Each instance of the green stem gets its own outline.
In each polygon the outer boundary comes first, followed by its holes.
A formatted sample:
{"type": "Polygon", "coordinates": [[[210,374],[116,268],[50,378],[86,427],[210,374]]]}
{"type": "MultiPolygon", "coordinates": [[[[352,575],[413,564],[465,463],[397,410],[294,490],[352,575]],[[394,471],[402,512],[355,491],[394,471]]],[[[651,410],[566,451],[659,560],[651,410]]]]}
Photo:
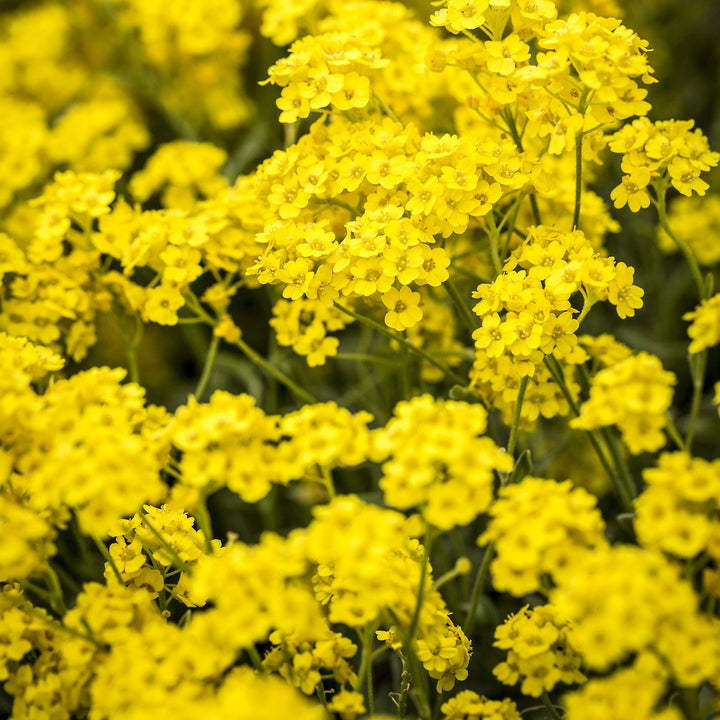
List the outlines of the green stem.
{"type": "Polygon", "coordinates": [[[432,529],[428,527],[425,534],[424,551],[422,563],[420,579],[418,587],[417,598],[414,612],[408,632],[408,642],[412,643],[414,637],[417,630],[424,600],[425,587],[430,561],[430,554],[433,541],[432,529]]]}
{"type": "Polygon", "coordinates": [[[637,495],[635,484],[619,445],[618,439],[610,428],[601,428],[601,435],[605,441],[610,452],[622,482],[629,496],[634,499],[637,495]]]}
{"type": "Polygon", "coordinates": [[[372,363],[376,363],[377,364],[395,368],[397,363],[391,359],[367,353],[338,353],[333,357],[337,360],[349,360],[372,363]]]}
{"type": "MultiPolygon", "coordinates": [[[[571,230],[578,229],[581,208],[582,194],[582,176],[583,146],[584,134],[582,130],[577,134],[575,141],[576,171],[575,200],[573,218],[571,230]]],[[[578,104],[578,112],[584,116],[589,89],[585,88],[583,91],[578,104]]]]}
{"type": "MultiPolygon", "coordinates": [[[[503,116],[506,122],[509,131],[519,151],[524,152],[522,141],[519,133],[512,113],[506,110],[503,116]]],[[[536,196],[535,193],[531,193],[529,197],[534,220],[537,226],[542,223],[536,196]]]]}
{"type": "Polygon", "coordinates": [[[399,122],[398,118],[389,106],[384,102],[380,96],[375,93],[372,94],[376,99],[381,107],[388,116],[394,121],[399,122]]]}
{"type": "Polygon", "coordinates": [[[119,584],[124,586],[125,582],[118,568],[104,543],[97,537],[93,536],[92,539],[96,546],[110,566],[119,584]]]}
{"type": "Polygon", "coordinates": [[[481,564],[474,582],[470,603],[466,617],[462,627],[467,636],[471,637],[472,630],[474,625],[477,605],[481,596],[485,581],[488,575],[491,562],[494,555],[494,544],[490,541],[486,547],[481,564]]]}
{"type": "Polygon", "coordinates": [[[99,649],[108,649],[89,634],[87,635],[73,628],[67,626],[55,619],[49,616],[41,610],[26,603],[19,608],[22,612],[44,623],[55,630],[89,642],[99,649]]]}
{"type": "Polygon", "coordinates": [[[398,701],[398,717],[402,719],[406,717],[407,711],[407,703],[408,695],[411,683],[411,674],[407,668],[407,664],[404,658],[403,660],[400,690],[398,701]]]}
{"type": "MultiPolygon", "coordinates": [[[[231,344],[238,347],[246,357],[257,365],[269,375],[287,387],[299,398],[307,403],[314,403],[318,400],[307,391],[303,389],[254,350],[241,338],[231,344]]],[[[214,318],[205,311],[197,297],[190,291],[186,298],[191,309],[211,327],[214,328],[217,322],[214,318]]]]}
{"type": "MultiPolygon", "coordinates": [[[[617,472],[613,469],[602,448],[599,434],[594,430],[586,430],[587,436],[603,467],[615,491],[621,500],[624,508],[627,512],[633,512],[633,501],[617,472]]],[[[580,409],[566,383],[562,369],[556,359],[552,356],[546,356],[544,362],[551,375],[558,386],[575,416],[580,416],[580,409]]]]}
{"type": "Polygon", "coordinates": [[[212,555],[214,551],[211,541],[213,537],[211,519],[207,507],[205,494],[202,493],[194,510],[194,514],[204,538],[205,548],[208,555],[212,555]]]}
{"type": "Polygon", "coordinates": [[[677,428],[669,410],[666,413],[666,417],[667,421],[666,425],[668,433],[679,450],[684,451],[686,450],[686,446],[677,428]]]}
{"type": "Polygon", "coordinates": [[[185,561],[182,560],[176,551],[152,524],[146,512],[142,509],[141,514],[144,523],[157,540],[158,540],[171,557],[178,568],[191,575],[191,570],[185,561]]]}
{"type": "Polygon", "coordinates": [[[657,192],[657,200],[655,203],[661,225],[667,234],[673,241],[685,257],[697,286],[700,300],[708,299],[707,292],[697,260],[694,253],[690,247],[674,233],[668,222],[666,203],[666,187],[657,192]]]}
{"type": "Polygon", "coordinates": [[[302,388],[281,371],[269,363],[264,358],[240,338],[234,343],[243,353],[249,359],[257,365],[269,375],[285,386],[301,400],[310,404],[318,402],[316,398],[309,392],[302,388]]]}
{"type": "Polygon", "coordinates": [[[261,675],[267,675],[267,670],[263,664],[259,654],[257,650],[254,645],[249,645],[246,649],[247,653],[250,658],[253,665],[257,671],[261,675]]]}
{"type": "Polygon", "coordinates": [[[471,336],[478,327],[477,319],[463,300],[452,280],[448,279],[443,285],[459,313],[461,320],[471,336]]]}
{"type": "Polygon", "coordinates": [[[36,595],[50,606],[53,607],[53,599],[47,590],[28,580],[26,579],[20,581],[20,585],[24,592],[29,591],[36,595]]]}
{"type": "Polygon", "coordinates": [[[502,265],[499,254],[499,230],[495,227],[494,222],[491,222],[489,232],[488,234],[490,242],[491,256],[496,279],[502,272],[502,265]]]}
{"type": "Polygon", "coordinates": [[[372,648],[373,640],[373,634],[374,630],[371,626],[367,626],[363,635],[363,659],[367,656],[368,660],[365,667],[368,703],[369,712],[371,717],[374,715],[374,693],[372,675],[372,670],[373,652],[372,648]]]}
{"type": "Polygon", "coordinates": [[[451,380],[457,384],[463,385],[465,381],[446,366],[436,360],[433,356],[404,338],[402,335],[371,319],[355,312],[334,301],[334,306],[357,321],[362,323],[377,330],[386,336],[404,345],[407,349],[425,359],[439,369],[451,380]]]}
{"type": "Polygon", "coordinates": [[[45,572],[48,582],[48,588],[50,595],[52,608],[53,607],[59,615],[64,615],[66,611],[66,608],[63,596],[62,588],[56,573],[48,561],[45,566],[45,572]]]}
{"type": "Polygon", "coordinates": [[[319,466],[323,485],[327,490],[331,502],[337,495],[331,471],[328,467],[324,466],[319,466]]]}
{"type": "Polygon", "coordinates": [[[562,717],[559,715],[551,701],[546,691],[543,691],[541,698],[543,704],[553,719],[554,720],[562,720],[562,717]]]}
{"type": "Polygon", "coordinates": [[[518,391],[510,433],[508,442],[507,451],[510,456],[513,457],[516,445],[523,401],[531,377],[526,375],[521,379],[518,391]]]}
{"type": "Polygon", "coordinates": [[[219,345],[220,337],[213,333],[204,365],[201,376],[197,384],[194,394],[197,400],[201,401],[207,387],[211,374],[214,363],[216,359],[219,345]]]}
{"type": "Polygon", "coordinates": [[[685,445],[686,451],[690,454],[695,433],[697,419],[701,403],[705,376],[707,367],[707,351],[704,350],[697,354],[691,354],[689,357],[693,387],[693,394],[691,404],[691,408],[685,445]]]}
{"type": "Polygon", "coordinates": [[[115,314],[118,319],[121,334],[126,348],[128,367],[128,376],[131,382],[138,383],[140,380],[135,341],[129,328],[127,315],[123,311],[121,307],[115,314]]]}
{"type": "Polygon", "coordinates": [[[317,683],[315,690],[316,697],[317,697],[323,708],[327,709],[327,700],[324,687],[322,680],[317,683]]]}

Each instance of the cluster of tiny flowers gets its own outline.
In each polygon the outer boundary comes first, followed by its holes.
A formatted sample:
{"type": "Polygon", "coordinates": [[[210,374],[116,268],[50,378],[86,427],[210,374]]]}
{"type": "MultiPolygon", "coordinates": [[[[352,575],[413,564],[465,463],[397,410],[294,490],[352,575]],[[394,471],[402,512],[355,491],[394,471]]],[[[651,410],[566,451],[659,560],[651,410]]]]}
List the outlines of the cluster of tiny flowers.
{"type": "Polygon", "coordinates": [[[177,466],[182,482],[189,489],[207,493],[225,485],[247,502],[257,502],[269,492],[272,483],[287,484],[291,481],[304,479],[321,481],[334,467],[356,465],[367,459],[370,447],[370,434],[367,426],[372,417],[369,413],[361,412],[355,415],[333,403],[307,405],[295,412],[282,416],[266,415],[249,395],[233,395],[224,391],[215,391],[208,403],[200,404],[193,398],[177,410],[168,430],[170,441],[181,453],[177,466]]]}
{"type": "Polygon", "coordinates": [[[587,669],[603,671],[620,662],[633,653],[650,650],[659,654],[670,669],[670,673],[680,686],[694,686],[716,677],[720,666],[719,627],[707,616],[698,612],[698,599],[689,583],[679,577],[679,568],[660,553],[625,545],[598,548],[574,565],[572,574],[564,579],[564,583],[551,593],[551,599],[560,614],[573,624],[573,645],[580,654],[587,669]]]}
{"type": "Polygon", "coordinates": [[[328,33],[316,36],[307,36],[293,43],[288,56],[280,60],[268,70],[269,81],[283,88],[276,105],[281,109],[280,122],[293,123],[299,118],[307,118],[310,112],[332,105],[334,109],[341,111],[366,107],[370,97],[370,76],[372,71],[386,66],[389,62],[383,59],[377,49],[367,45],[356,35],[348,33],[328,33]]]}
{"type": "Polygon", "coordinates": [[[576,333],[579,323],[570,299],[578,293],[583,299],[582,318],[597,301],[607,300],[614,305],[620,318],[631,316],[641,307],[643,291],[633,284],[634,269],[596,252],[581,231],[566,233],[542,226],[530,228],[526,240],[513,253],[505,264],[504,270],[493,283],[480,285],[474,295],[479,301],[473,309],[482,319],[482,326],[473,333],[477,355],[471,374],[472,385],[477,386],[484,398],[497,403],[507,416],[517,395],[519,380],[525,376],[532,376],[527,399],[522,409],[525,419],[532,421],[540,414],[550,417],[568,409],[541,363],[550,354],[569,366],[584,362],[586,354],[578,345],[576,333]]]}
{"type": "MultiPolygon", "coordinates": [[[[449,720],[518,720],[543,713],[566,720],[704,720],[720,710],[720,462],[710,458],[720,387],[713,359],[720,343],[720,299],[711,282],[720,256],[720,199],[704,176],[720,162],[694,121],[650,121],[648,43],[623,24],[617,0],[437,0],[429,23],[406,2],[379,0],[37,0],[2,4],[0,25],[0,710],[13,720],[314,720],[407,717],[449,720]],[[699,304],[686,314],[692,387],[671,407],[676,379],[630,330],[637,353],[609,334],[578,334],[595,305],[593,333],[635,316],[646,301],[633,268],[609,252],[605,238],[622,227],[609,213],[656,206],[660,248],[684,252],[700,290],[699,304]],[[607,176],[608,149],[621,157],[622,183],[607,176]],[[679,450],[662,453],[668,434],[679,450]]],[[[637,267],[653,307],[672,320],[673,299],[646,263],[637,267]]]]}
{"type": "Polygon", "coordinates": [[[72,510],[83,532],[95,537],[104,538],[122,516],[132,512],[145,500],[156,500],[164,495],[165,487],[158,475],[167,449],[159,431],[165,421],[165,412],[145,406],[143,389],[134,384],[120,384],[126,373],[121,369],[95,368],[52,383],[44,394],[38,393],[32,381],[60,368],[63,363],[59,357],[42,348],[35,349],[30,343],[0,334],[0,367],[4,368],[2,401],[0,405],[0,437],[3,446],[0,456],[0,504],[2,508],[1,525],[10,541],[3,544],[0,580],[27,577],[54,549],[52,541],[57,529],[66,527],[72,510]]]}
{"type": "Polygon", "coordinates": [[[490,700],[470,690],[464,690],[442,705],[443,720],[522,720],[514,702],[508,699],[500,700],[490,700]]]}
{"type": "Polygon", "coordinates": [[[182,130],[208,124],[217,130],[231,130],[246,122],[251,114],[251,106],[243,87],[241,71],[253,36],[240,26],[246,6],[234,0],[210,0],[199,6],[190,0],[162,0],[149,4],[139,0],[114,0],[111,20],[122,28],[122,35],[135,35],[129,41],[135,53],[135,42],[151,70],[161,81],[157,90],[162,106],[185,121],[182,130]]]}
{"type": "Polygon", "coordinates": [[[40,197],[32,201],[30,221],[24,229],[24,235],[14,238],[0,233],[0,277],[5,276],[1,293],[0,329],[12,335],[21,336],[65,353],[77,361],[85,357],[88,348],[96,342],[94,323],[97,313],[109,310],[112,296],[97,283],[96,275],[100,262],[99,254],[89,251],[87,234],[74,228],[89,229],[94,221],[108,213],[110,204],[115,198],[114,185],[120,174],[114,171],[107,171],[100,175],[67,171],[55,175],[53,182],[48,184],[40,197]]]}
{"type": "Polygon", "coordinates": [[[667,688],[668,674],[660,659],[650,652],[641,652],[630,666],[619,670],[607,677],[591,679],[579,689],[564,695],[563,700],[568,720],[607,720],[607,718],[618,718],[631,717],[635,720],[680,720],[684,717],[679,709],[666,703],[664,699],[667,688]]]}
{"type": "Polygon", "coordinates": [[[644,99],[648,92],[637,84],[654,82],[646,56],[647,43],[622,25],[619,20],[582,12],[558,20],[555,4],[551,2],[493,2],[489,0],[451,0],[431,18],[431,22],[468,37],[449,42],[437,49],[431,57],[432,69],[441,70],[451,64],[469,71],[479,79],[480,94],[475,88],[471,106],[486,118],[501,115],[510,105],[522,108],[527,135],[536,138],[540,147],[550,155],[561,155],[573,149],[577,138],[592,134],[606,124],[635,115],[645,115],[651,107],[644,99]],[[534,35],[541,50],[533,58],[527,41],[534,35]],[[470,33],[478,28],[490,39],[481,41],[470,33]],[[513,30],[505,34],[508,18],[513,30]]]}
{"type": "Polygon", "coordinates": [[[292,347],[293,351],[306,358],[309,367],[315,367],[325,364],[327,358],[337,355],[339,339],[327,333],[344,329],[352,320],[340,310],[318,299],[301,298],[296,300],[279,300],[273,307],[273,316],[270,321],[270,325],[275,330],[278,345],[292,347]]]}
{"type": "MultiPolygon", "coordinates": [[[[276,154],[262,165],[256,175],[254,207],[264,198],[265,230],[256,237],[265,250],[246,274],[260,283],[279,285],[286,301],[312,300],[302,308],[358,298],[376,300],[375,306],[383,308],[385,325],[399,331],[416,327],[423,317],[422,296],[414,287],[438,287],[448,279],[449,252],[437,244],[437,238],[460,234],[487,215],[505,192],[513,192],[528,183],[531,167],[526,167],[512,142],[498,143],[478,137],[422,135],[416,128],[391,121],[351,123],[339,118],[328,124],[317,123],[295,146],[276,154]]],[[[325,340],[319,321],[313,337],[318,342],[325,340]]],[[[292,313],[286,308],[276,313],[282,317],[292,313]]]]}
{"type": "Polygon", "coordinates": [[[708,348],[720,344],[720,292],[712,297],[703,301],[694,310],[683,315],[683,320],[692,321],[687,333],[691,339],[689,353],[698,353],[708,348]]]}
{"type": "Polygon", "coordinates": [[[496,446],[490,438],[482,437],[487,428],[487,412],[479,405],[456,401],[446,401],[424,395],[396,405],[393,417],[384,428],[373,433],[373,455],[375,460],[385,460],[380,486],[389,505],[402,509],[419,507],[426,522],[442,530],[468,524],[489,507],[493,496],[493,471],[509,472],[512,467],[512,458],[496,446]]]}
{"type": "Polygon", "coordinates": [[[581,488],[574,487],[571,481],[560,482],[527,476],[520,483],[504,486],[489,511],[491,518],[486,530],[478,541],[482,545],[493,541],[496,555],[491,564],[493,583],[497,589],[521,596],[545,587],[548,576],[557,582],[572,572],[577,560],[583,556],[586,549],[601,547],[606,543],[603,537],[604,523],[596,506],[597,498],[581,488]]]}
{"type": "Polygon", "coordinates": [[[570,421],[570,427],[587,430],[614,425],[620,430],[623,440],[632,454],[656,451],[665,445],[666,439],[663,431],[667,423],[666,412],[671,405],[676,378],[672,372],[664,370],[658,358],[645,352],[641,352],[599,371],[592,379],[589,399],[582,405],[580,416],[570,421]]]}
{"type": "Polygon", "coordinates": [[[642,473],[647,486],[636,501],[635,527],[639,540],[645,547],[661,549],[678,557],[691,558],[706,550],[715,558],[720,557],[720,523],[717,516],[720,493],[720,460],[708,461],[701,458],[694,458],[684,452],[662,453],[655,467],[648,468],[642,473]]]}
{"type": "Polygon", "coordinates": [[[710,186],[699,177],[701,173],[717,165],[720,160],[720,154],[710,151],[708,140],[700,130],[692,130],[694,122],[670,120],[652,123],[644,117],[626,125],[613,136],[609,144],[610,149],[623,155],[622,162],[623,177],[621,184],[612,191],[611,196],[616,207],[621,208],[627,205],[631,211],[636,212],[650,205],[651,199],[649,189],[652,185],[661,194],[669,184],[682,194],[689,197],[694,192],[702,196],[710,186]]]}
{"type": "Polygon", "coordinates": [[[495,667],[493,672],[500,681],[508,685],[514,685],[521,682],[521,693],[538,698],[545,692],[549,692],[559,683],[570,685],[584,682],[587,678],[580,672],[581,658],[572,646],[573,631],[571,625],[561,617],[551,604],[532,608],[526,607],[510,617],[501,625],[496,628],[494,646],[508,651],[506,660],[495,667]]]}
{"type": "Polygon", "coordinates": [[[189,210],[198,200],[213,197],[226,188],[227,184],[219,172],[227,157],[223,150],[209,143],[193,143],[182,141],[176,141],[161,146],[152,156],[143,169],[133,174],[129,188],[131,193],[139,202],[147,202],[154,194],[160,194],[163,207],[189,210]]]}

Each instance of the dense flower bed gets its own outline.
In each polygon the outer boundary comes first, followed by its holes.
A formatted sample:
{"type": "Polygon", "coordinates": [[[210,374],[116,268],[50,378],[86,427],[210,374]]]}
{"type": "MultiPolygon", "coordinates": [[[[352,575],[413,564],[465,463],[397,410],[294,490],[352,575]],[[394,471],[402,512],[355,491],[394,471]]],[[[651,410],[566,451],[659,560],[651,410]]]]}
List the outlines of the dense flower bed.
{"type": "Polygon", "coordinates": [[[720,712],[720,421],[720,295],[713,289],[720,257],[720,195],[714,194],[711,173],[720,158],[692,119],[666,119],[649,101],[655,78],[648,42],[627,26],[622,6],[606,0],[443,0],[425,8],[380,0],[72,0],[21,5],[0,14],[0,659],[0,714],[18,720],[419,718],[423,720],[617,720],[704,720],[720,712]]]}

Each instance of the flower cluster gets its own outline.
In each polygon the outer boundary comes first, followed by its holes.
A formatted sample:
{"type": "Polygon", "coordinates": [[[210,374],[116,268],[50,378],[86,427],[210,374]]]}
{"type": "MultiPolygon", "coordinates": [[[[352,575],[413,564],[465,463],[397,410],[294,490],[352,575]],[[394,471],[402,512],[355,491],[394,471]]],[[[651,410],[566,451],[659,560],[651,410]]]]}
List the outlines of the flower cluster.
{"type": "Polygon", "coordinates": [[[493,492],[493,471],[508,472],[512,467],[512,459],[495,445],[491,438],[481,437],[487,428],[487,412],[479,405],[471,405],[463,402],[436,400],[427,394],[396,406],[393,417],[384,428],[373,433],[373,457],[378,460],[385,460],[380,486],[389,505],[403,509],[419,507],[426,522],[442,530],[468,524],[491,505],[493,492]]]}
{"type": "Polygon", "coordinates": [[[340,111],[366,107],[370,97],[370,75],[372,71],[386,66],[388,61],[383,59],[376,49],[366,45],[357,35],[346,33],[329,33],[315,36],[306,36],[292,44],[289,56],[281,59],[268,70],[269,82],[281,86],[283,90],[277,104],[281,111],[280,122],[293,123],[299,118],[306,118],[311,111],[317,111],[330,105],[340,111]]]}
{"type": "Polygon", "coordinates": [[[499,701],[487,699],[470,690],[464,690],[442,705],[443,720],[520,720],[521,716],[513,702],[508,699],[499,701]]]}
{"type": "Polygon", "coordinates": [[[526,241],[516,249],[505,264],[503,271],[493,283],[480,285],[473,296],[479,299],[473,310],[482,318],[482,326],[473,333],[477,353],[471,376],[473,385],[478,386],[482,395],[493,400],[497,396],[507,415],[509,403],[514,402],[519,381],[524,376],[532,376],[529,401],[523,409],[527,420],[535,420],[540,413],[547,417],[557,414],[563,406],[555,397],[557,393],[545,372],[535,373],[547,355],[567,364],[580,364],[587,357],[578,345],[575,333],[579,325],[570,299],[578,292],[582,297],[584,304],[580,320],[598,300],[610,300],[621,318],[634,315],[635,309],[641,307],[643,291],[633,284],[634,270],[611,257],[603,257],[594,250],[582,232],[564,233],[542,226],[529,229],[526,241]]]}
{"type": "Polygon", "coordinates": [[[357,465],[367,458],[370,448],[370,435],[367,426],[372,416],[364,411],[355,415],[333,403],[308,405],[283,417],[266,415],[249,395],[235,395],[222,391],[215,391],[207,404],[199,404],[194,398],[177,410],[168,430],[170,442],[182,453],[176,465],[184,486],[207,494],[225,485],[249,502],[257,502],[269,492],[272,483],[287,484],[293,480],[307,479],[323,482],[334,467],[357,465]]]}
{"type": "Polygon", "coordinates": [[[552,690],[557,683],[570,684],[582,683],[587,679],[580,671],[581,659],[572,644],[573,632],[571,625],[561,617],[551,604],[532,608],[526,607],[510,617],[501,625],[496,628],[494,646],[508,651],[507,660],[496,666],[493,672],[503,684],[512,685],[522,681],[521,690],[523,694],[535,697],[552,690]]]}
{"type": "Polygon", "coordinates": [[[662,121],[653,123],[642,117],[623,127],[614,135],[609,144],[610,149],[623,155],[622,168],[625,173],[621,184],[612,191],[611,195],[616,207],[621,208],[627,204],[631,211],[636,212],[649,206],[651,199],[648,189],[651,185],[663,191],[669,184],[682,194],[689,197],[694,192],[702,196],[710,186],[700,177],[701,172],[708,171],[720,162],[720,154],[710,151],[708,140],[699,129],[693,131],[694,121],[662,121]]]}
{"type": "Polygon", "coordinates": [[[684,320],[693,321],[688,330],[688,334],[691,339],[689,353],[698,353],[708,348],[720,344],[720,293],[708,299],[702,301],[696,309],[683,315],[684,320]]]}
{"type": "Polygon", "coordinates": [[[680,720],[683,716],[679,709],[669,705],[664,701],[667,685],[667,672],[658,658],[648,651],[639,654],[633,663],[628,667],[617,671],[608,677],[590,680],[581,688],[565,695],[563,699],[569,720],[605,720],[609,717],[632,717],[638,720],[680,720]]]}
{"type": "Polygon", "coordinates": [[[656,467],[647,468],[642,475],[647,485],[636,501],[635,527],[639,540],[645,547],[658,548],[680,557],[691,558],[706,550],[715,557],[720,528],[717,516],[718,506],[717,499],[720,495],[720,460],[710,462],[700,458],[694,458],[684,452],[662,453],[656,467]]]}
{"type": "Polygon", "coordinates": [[[630,452],[634,454],[658,450],[665,445],[666,439],[663,431],[667,423],[666,411],[672,403],[673,389],[676,379],[674,374],[664,370],[659,359],[649,353],[641,352],[599,371],[592,379],[589,400],[582,405],[580,416],[570,421],[571,427],[588,430],[613,425],[617,425],[630,452]]]}
{"type": "Polygon", "coordinates": [[[680,578],[678,567],[659,553],[625,545],[599,548],[586,554],[582,562],[575,565],[571,576],[551,594],[551,599],[560,614],[571,622],[573,627],[573,645],[583,658],[584,668],[606,670],[631,654],[648,650],[658,653],[670,669],[671,674],[681,686],[692,686],[717,676],[720,659],[718,640],[720,629],[713,621],[697,611],[698,600],[690,584],[680,578]]]}
{"type": "Polygon", "coordinates": [[[452,720],[515,720],[537,711],[574,720],[632,717],[641,720],[705,720],[720,708],[720,461],[714,458],[720,384],[713,359],[720,340],[720,295],[714,294],[720,203],[707,174],[720,160],[693,121],[648,121],[647,87],[654,82],[647,43],[625,24],[617,0],[439,0],[429,23],[405,3],[382,0],[40,0],[5,4],[0,17],[0,704],[12,720],[277,719],[314,720],[405,717],[452,720]],[[700,298],[687,300],[684,271],[669,286],[633,240],[656,233],[612,207],[636,211],[653,203],[662,232],[658,243],[683,251],[700,298]],[[654,327],[626,322],[648,304],[654,327]],[[683,349],[689,350],[690,378],[682,378],[683,349]],[[663,453],[667,433],[678,450],[663,453]]]}
{"type": "Polygon", "coordinates": [[[574,488],[570,481],[558,482],[539,478],[527,477],[520,483],[503,487],[489,511],[491,519],[486,530],[478,540],[481,545],[493,542],[496,554],[491,566],[494,585],[497,589],[521,596],[545,587],[547,575],[555,582],[562,582],[567,576],[571,576],[575,565],[586,549],[602,547],[606,543],[603,537],[604,523],[596,505],[596,498],[581,488],[574,488]],[[524,523],[518,523],[517,518],[525,518],[524,523]]]}

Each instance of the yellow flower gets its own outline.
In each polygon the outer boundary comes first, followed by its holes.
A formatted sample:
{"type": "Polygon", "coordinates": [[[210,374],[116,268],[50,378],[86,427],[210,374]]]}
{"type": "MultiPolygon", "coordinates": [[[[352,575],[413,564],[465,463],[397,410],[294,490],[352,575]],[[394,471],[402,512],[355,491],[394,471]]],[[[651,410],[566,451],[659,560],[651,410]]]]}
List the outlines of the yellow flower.
{"type": "Polygon", "coordinates": [[[421,298],[420,294],[411,290],[406,285],[398,289],[393,287],[382,295],[382,301],[388,310],[385,316],[385,322],[387,326],[395,330],[402,331],[414,326],[422,319],[423,313],[419,306],[421,298]]]}

